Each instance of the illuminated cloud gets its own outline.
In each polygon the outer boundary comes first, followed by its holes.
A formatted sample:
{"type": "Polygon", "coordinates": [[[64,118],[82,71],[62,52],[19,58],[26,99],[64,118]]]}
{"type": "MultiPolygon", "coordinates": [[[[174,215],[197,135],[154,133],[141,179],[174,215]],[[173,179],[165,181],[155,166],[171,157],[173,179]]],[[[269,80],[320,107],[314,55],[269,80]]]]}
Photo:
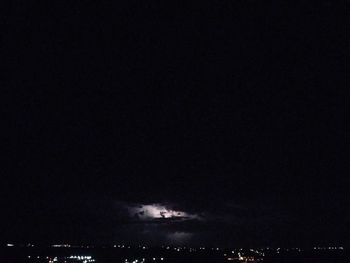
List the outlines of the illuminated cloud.
{"type": "Polygon", "coordinates": [[[180,220],[195,219],[199,219],[199,216],[195,214],[191,214],[187,212],[172,209],[169,205],[155,203],[153,204],[141,204],[129,206],[128,209],[130,216],[131,216],[140,220],[147,220],[176,219],[180,220]]]}
{"type": "Polygon", "coordinates": [[[203,244],[208,240],[212,240],[219,243],[223,240],[233,240],[236,242],[246,242],[247,233],[263,236],[266,230],[271,223],[278,224],[279,220],[275,211],[263,206],[258,208],[229,203],[200,204],[196,207],[181,203],[161,202],[145,203],[116,201],[116,211],[118,211],[119,224],[115,224],[115,238],[124,242],[135,242],[153,244],[159,245],[164,244],[185,245],[190,244],[203,244]],[[254,230],[259,226],[259,231],[254,230]]]}

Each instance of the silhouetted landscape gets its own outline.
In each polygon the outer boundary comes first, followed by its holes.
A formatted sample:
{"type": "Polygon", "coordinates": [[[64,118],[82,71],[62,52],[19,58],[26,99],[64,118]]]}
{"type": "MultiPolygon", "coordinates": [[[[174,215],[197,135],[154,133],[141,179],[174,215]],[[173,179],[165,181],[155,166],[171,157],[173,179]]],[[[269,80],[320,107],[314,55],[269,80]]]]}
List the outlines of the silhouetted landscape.
{"type": "Polygon", "coordinates": [[[293,248],[241,248],[231,249],[225,248],[187,247],[175,247],[167,246],[150,248],[143,246],[134,247],[125,245],[103,246],[97,246],[87,245],[83,246],[47,247],[43,246],[37,247],[32,246],[26,247],[1,247],[1,261],[17,263],[23,262],[32,263],[51,263],[55,262],[60,263],[119,263],[166,262],[214,262],[253,263],[261,262],[268,263],[312,263],[316,262],[333,263],[346,263],[350,259],[348,251],[341,248],[327,248],[317,249],[313,248],[309,249],[293,248]]]}

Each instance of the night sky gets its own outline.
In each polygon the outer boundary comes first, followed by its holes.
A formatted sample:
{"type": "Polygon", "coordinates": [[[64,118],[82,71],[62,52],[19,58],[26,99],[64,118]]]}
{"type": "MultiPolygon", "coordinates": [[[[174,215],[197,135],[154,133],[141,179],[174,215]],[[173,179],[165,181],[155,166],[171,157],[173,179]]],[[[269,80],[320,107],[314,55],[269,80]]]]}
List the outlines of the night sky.
{"type": "Polygon", "coordinates": [[[172,3],[164,1],[16,1],[1,8],[0,23],[1,99],[0,242],[79,243],[181,244],[227,246],[278,246],[350,245],[349,178],[350,135],[349,116],[349,5],[348,1],[266,1],[244,0],[191,3],[187,1],[172,3]]]}

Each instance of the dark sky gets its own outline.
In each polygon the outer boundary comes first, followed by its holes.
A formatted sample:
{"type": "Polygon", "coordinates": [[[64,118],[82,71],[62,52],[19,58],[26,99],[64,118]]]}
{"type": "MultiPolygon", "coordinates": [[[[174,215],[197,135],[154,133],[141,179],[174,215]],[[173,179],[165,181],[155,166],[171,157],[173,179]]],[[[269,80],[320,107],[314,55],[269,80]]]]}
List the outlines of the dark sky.
{"type": "Polygon", "coordinates": [[[1,92],[1,213],[0,238],[7,242],[78,242],[107,243],[111,242],[233,245],[281,245],[350,244],[349,181],[349,76],[348,71],[350,26],[348,19],[350,7],[347,1],[275,1],[235,0],[193,4],[186,1],[169,4],[164,1],[22,1],[12,1],[11,5],[2,7],[0,20],[1,92]]]}

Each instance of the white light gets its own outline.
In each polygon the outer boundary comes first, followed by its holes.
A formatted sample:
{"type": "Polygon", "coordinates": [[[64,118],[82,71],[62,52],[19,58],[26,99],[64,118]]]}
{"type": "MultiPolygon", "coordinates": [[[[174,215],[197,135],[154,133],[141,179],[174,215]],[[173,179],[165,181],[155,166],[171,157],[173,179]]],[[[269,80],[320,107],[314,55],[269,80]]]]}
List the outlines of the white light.
{"type": "Polygon", "coordinates": [[[7,247],[13,247],[15,245],[13,244],[7,244],[7,247]]]}

